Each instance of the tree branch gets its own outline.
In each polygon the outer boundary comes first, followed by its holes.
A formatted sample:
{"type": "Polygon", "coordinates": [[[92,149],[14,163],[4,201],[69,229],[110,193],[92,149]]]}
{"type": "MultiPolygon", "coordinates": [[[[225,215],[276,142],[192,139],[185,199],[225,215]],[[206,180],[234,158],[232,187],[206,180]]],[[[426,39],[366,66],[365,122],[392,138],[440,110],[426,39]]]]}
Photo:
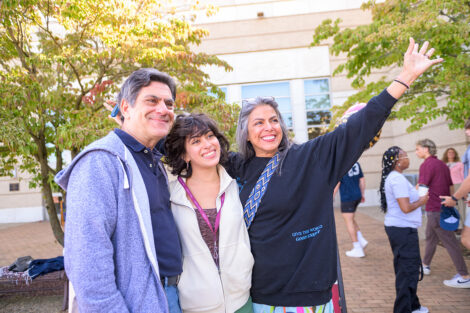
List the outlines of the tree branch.
{"type": "Polygon", "coordinates": [[[24,51],[20,45],[19,41],[15,36],[13,30],[8,26],[7,25],[6,29],[11,39],[10,39],[14,46],[18,54],[20,61],[22,65],[29,73],[34,74],[36,74],[35,73],[31,67],[27,65],[26,59],[28,56],[26,52],[24,51]]]}
{"type": "MultiPolygon", "coordinates": [[[[67,63],[71,68],[77,80],[78,85],[79,85],[83,95],[84,90],[84,86],[82,84],[81,80],[80,75],[78,72],[78,71],[72,62],[67,58],[66,59],[67,63]]],[[[56,38],[48,28],[44,28],[43,26],[38,23],[35,25],[47,33],[57,47],[62,51],[62,47],[56,38]]]]}
{"type": "Polygon", "coordinates": [[[56,174],[57,173],[61,170],[62,170],[63,166],[63,162],[62,151],[56,145],[56,168],[54,173],[56,174]]]}

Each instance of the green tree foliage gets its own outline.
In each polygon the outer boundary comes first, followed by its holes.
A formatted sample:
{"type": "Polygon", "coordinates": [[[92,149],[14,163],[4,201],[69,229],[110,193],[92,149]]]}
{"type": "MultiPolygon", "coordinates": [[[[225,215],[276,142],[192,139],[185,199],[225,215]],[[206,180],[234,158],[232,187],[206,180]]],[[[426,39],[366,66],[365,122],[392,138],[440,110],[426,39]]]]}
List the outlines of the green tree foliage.
{"type": "Polygon", "coordinates": [[[450,129],[461,128],[466,118],[470,116],[470,0],[387,0],[382,3],[370,1],[362,5],[362,9],[371,10],[373,19],[372,23],[354,28],[340,30],[341,20],[325,20],[315,31],[312,45],[317,45],[325,39],[333,37],[334,42],[331,46],[331,54],[347,53],[347,62],[338,66],[333,74],[347,72],[347,77],[353,79],[352,86],[360,91],[349,98],[343,106],[335,109],[335,117],[338,118],[348,107],[357,102],[365,102],[372,96],[377,94],[390,83],[390,77],[366,85],[364,79],[375,69],[385,68],[402,65],[404,52],[409,42],[409,37],[413,37],[418,43],[429,41],[435,50],[434,56],[444,57],[444,62],[424,73],[400,100],[407,105],[402,105],[392,114],[399,119],[410,119],[409,131],[417,130],[430,121],[442,115],[448,120],[450,129]],[[446,106],[438,106],[437,99],[446,98],[446,106]]]}
{"type": "Polygon", "coordinates": [[[194,28],[188,20],[175,15],[175,9],[163,1],[100,0],[5,0],[0,3],[0,144],[0,176],[6,176],[15,164],[19,164],[22,171],[32,173],[34,177],[31,187],[40,186],[42,191],[54,234],[59,243],[63,244],[63,233],[55,213],[52,192],[58,187],[53,184],[53,176],[64,167],[63,152],[68,149],[74,157],[84,146],[109,132],[116,124],[108,117],[109,113],[102,104],[112,98],[125,77],[138,68],[153,67],[166,72],[178,80],[178,93],[177,104],[180,110],[190,111],[196,108],[214,116],[232,138],[236,124],[237,107],[223,104],[222,91],[208,81],[208,76],[201,70],[202,66],[220,66],[231,71],[229,65],[214,56],[192,52],[191,47],[198,45],[207,32],[202,29],[194,28]],[[206,95],[208,88],[218,94],[218,98],[206,95]]]}

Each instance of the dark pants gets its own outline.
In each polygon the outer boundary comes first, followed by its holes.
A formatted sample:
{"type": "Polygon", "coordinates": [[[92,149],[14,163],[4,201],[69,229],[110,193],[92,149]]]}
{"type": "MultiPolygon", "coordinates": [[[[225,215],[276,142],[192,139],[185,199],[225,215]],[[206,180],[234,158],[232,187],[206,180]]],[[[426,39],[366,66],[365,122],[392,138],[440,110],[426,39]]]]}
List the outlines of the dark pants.
{"type": "Polygon", "coordinates": [[[396,299],[394,305],[394,313],[409,313],[420,308],[420,303],[417,294],[417,287],[420,274],[421,260],[420,256],[418,234],[416,228],[405,228],[384,226],[389,240],[394,257],[394,267],[396,279],[395,281],[396,295],[396,299]]]}

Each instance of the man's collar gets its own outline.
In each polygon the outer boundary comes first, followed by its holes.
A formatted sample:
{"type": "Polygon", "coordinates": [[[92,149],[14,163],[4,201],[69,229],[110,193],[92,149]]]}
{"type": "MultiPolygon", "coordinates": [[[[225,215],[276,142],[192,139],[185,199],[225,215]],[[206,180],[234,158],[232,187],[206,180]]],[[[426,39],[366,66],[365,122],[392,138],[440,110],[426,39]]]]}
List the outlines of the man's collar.
{"type": "Polygon", "coordinates": [[[148,147],[146,147],[135,139],[135,138],[126,132],[121,129],[115,128],[114,131],[123,142],[124,144],[130,148],[135,152],[140,152],[146,149],[148,147]]]}

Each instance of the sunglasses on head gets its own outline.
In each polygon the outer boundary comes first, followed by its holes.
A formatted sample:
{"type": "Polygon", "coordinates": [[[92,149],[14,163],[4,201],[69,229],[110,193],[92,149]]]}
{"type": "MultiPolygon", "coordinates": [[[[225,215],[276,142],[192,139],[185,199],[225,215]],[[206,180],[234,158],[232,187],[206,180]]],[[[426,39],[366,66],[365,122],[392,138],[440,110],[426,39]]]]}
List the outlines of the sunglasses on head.
{"type": "Polygon", "coordinates": [[[242,101],[242,107],[246,105],[252,104],[256,104],[260,102],[258,101],[261,100],[261,102],[271,102],[275,101],[275,98],[271,96],[268,96],[264,97],[256,97],[244,99],[242,101]]]}

